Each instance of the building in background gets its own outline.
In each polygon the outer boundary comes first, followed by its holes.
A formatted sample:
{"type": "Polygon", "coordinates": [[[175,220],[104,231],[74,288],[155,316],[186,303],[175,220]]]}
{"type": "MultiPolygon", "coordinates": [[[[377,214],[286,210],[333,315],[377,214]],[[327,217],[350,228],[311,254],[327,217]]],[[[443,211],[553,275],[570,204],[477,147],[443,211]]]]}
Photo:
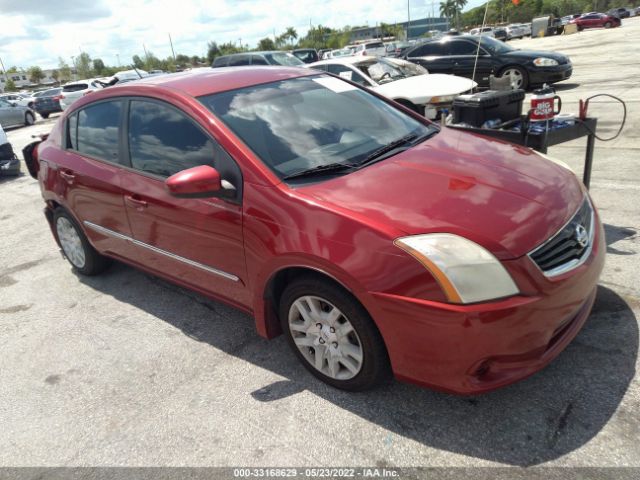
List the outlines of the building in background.
{"type": "Polygon", "coordinates": [[[0,92],[4,92],[7,79],[11,79],[14,83],[17,90],[31,90],[49,87],[57,85],[57,83],[51,75],[54,69],[43,70],[44,77],[39,83],[34,84],[29,80],[29,76],[26,71],[22,71],[11,73],[0,73],[0,92]]]}
{"type": "MultiPolygon", "coordinates": [[[[424,17],[426,18],[411,20],[409,23],[408,35],[410,39],[418,38],[431,31],[446,31],[450,28],[448,19],[439,17],[424,17]]],[[[381,38],[382,32],[379,26],[370,27],[356,28],[350,31],[350,43],[355,43],[377,38],[381,38]]],[[[407,32],[407,26],[408,22],[401,22],[392,24],[402,28],[403,32],[407,32]]]]}

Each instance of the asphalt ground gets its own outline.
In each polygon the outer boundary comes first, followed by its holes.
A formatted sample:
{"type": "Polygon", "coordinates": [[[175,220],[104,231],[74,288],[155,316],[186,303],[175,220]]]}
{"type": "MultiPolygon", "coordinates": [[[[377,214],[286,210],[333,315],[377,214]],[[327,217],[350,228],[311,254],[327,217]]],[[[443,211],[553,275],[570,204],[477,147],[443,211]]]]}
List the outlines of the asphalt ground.
{"type": "MultiPolygon", "coordinates": [[[[638,242],[640,177],[638,157],[640,52],[640,18],[631,18],[620,29],[588,31],[570,36],[513,41],[518,48],[552,49],[568,54],[575,65],[572,79],[558,85],[564,112],[577,112],[577,100],[601,92],[622,97],[629,111],[624,132],[616,141],[596,143],[591,192],[606,227],[607,259],[594,310],[580,334],[552,364],[527,380],[488,394],[465,398],[435,392],[397,382],[376,391],[354,394],[335,390],[313,379],[293,356],[282,337],[269,342],[257,336],[250,316],[118,263],[105,274],[91,279],[76,275],[60,255],[43,216],[38,183],[27,175],[0,180],[0,466],[465,466],[640,466],[640,384],[637,379],[640,297],[638,242]]],[[[611,136],[622,118],[620,105],[599,98],[588,111],[599,120],[598,135],[611,136]]],[[[586,139],[551,148],[549,154],[561,159],[581,173],[586,139]]],[[[49,131],[55,117],[7,133],[17,152],[34,134],[49,131]]]]}

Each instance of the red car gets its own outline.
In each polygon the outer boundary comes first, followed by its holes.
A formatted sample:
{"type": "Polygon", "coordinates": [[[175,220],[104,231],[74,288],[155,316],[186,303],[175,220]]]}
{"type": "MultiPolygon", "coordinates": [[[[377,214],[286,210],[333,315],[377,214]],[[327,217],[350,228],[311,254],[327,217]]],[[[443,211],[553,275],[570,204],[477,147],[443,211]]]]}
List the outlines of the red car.
{"type": "Polygon", "coordinates": [[[359,391],[383,382],[391,372],[399,379],[466,395],[491,390],[531,375],[554,359],[578,333],[590,313],[606,253],[602,225],[585,188],[568,167],[525,148],[437,126],[399,105],[343,79],[303,69],[244,67],[156,77],[98,91],[75,102],[59,119],[48,138],[26,160],[41,184],[46,216],[56,241],[75,270],[88,276],[101,272],[112,257],[244,310],[254,316],[258,333],[268,339],[284,333],[298,358],[316,376],[335,387],[359,391]]]}
{"type": "Polygon", "coordinates": [[[576,24],[579,30],[601,27],[606,28],[617,27],[621,25],[621,21],[619,18],[599,13],[589,13],[591,14],[586,14],[572,20],[568,23],[576,24]]]}

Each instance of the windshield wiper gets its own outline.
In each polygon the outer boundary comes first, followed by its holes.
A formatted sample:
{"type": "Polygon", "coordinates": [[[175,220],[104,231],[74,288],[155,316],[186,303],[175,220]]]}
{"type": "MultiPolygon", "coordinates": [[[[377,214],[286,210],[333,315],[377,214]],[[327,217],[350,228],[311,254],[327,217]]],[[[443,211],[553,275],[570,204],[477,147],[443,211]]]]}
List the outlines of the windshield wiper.
{"type": "Polygon", "coordinates": [[[302,170],[288,175],[282,178],[286,180],[297,178],[322,174],[326,173],[342,171],[347,170],[353,170],[357,168],[357,166],[352,164],[346,163],[328,163],[330,164],[321,165],[311,168],[302,170]]]}
{"type": "Polygon", "coordinates": [[[416,133],[409,134],[381,147],[370,154],[361,162],[358,165],[359,168],[384,159],[388,157],[390,153],[402,146],[408,145],[408,147],[413,146],[428,138],[437,132],[437,130],[422,135],[414,134],[416,133]]]}

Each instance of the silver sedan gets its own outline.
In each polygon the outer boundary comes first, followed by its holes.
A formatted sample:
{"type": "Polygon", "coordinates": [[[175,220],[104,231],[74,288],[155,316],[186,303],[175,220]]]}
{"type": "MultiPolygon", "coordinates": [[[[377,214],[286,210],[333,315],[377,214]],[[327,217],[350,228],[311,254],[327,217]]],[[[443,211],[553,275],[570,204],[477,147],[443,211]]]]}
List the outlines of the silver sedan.
{"type": "Polygon", "coordinates": [[[25,126],[32,125],[35,121],[35,114],[31,109],[25,106],[20,106],[1,98],[0,99],[0,125],[4,128],[19,126],[25,126]]]}

